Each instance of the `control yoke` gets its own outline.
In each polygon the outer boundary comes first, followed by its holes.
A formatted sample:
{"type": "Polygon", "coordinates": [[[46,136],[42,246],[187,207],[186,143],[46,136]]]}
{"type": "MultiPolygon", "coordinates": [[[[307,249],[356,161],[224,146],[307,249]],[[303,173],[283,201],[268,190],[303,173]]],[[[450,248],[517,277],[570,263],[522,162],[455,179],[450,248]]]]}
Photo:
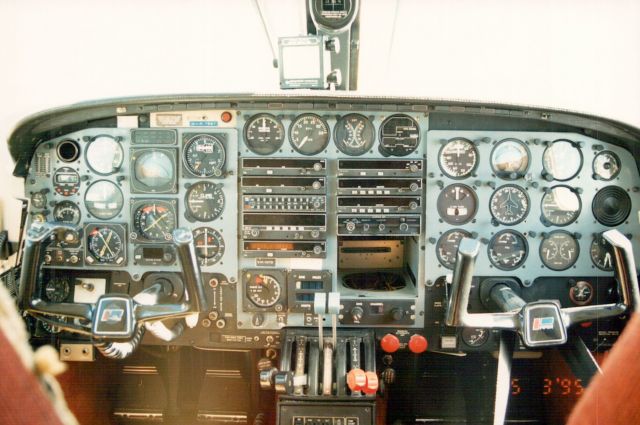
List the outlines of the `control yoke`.
{"type": "Polygon", "coordinates": [[[18,301],[19,308],[35,317],[53,324],[67,331],[87,335],[98,341],[126,341],[132,339],[138,327],[143,323],[188,316],[207,310],[207,302],[199,266],[196,256],[192,233],[188,229],[178,228],[173,231],[173,242],[176,248],[185,286],[184,302],[177,304],[142,304],[128,294],[103,294],[94,305],[77,303],[50,303],[41,299],[42,289],[39,285],[43,252],[45,247],[54,240],[63,241],[76,240],[80,239],[80,230],[74,226],[57,223],[34,223],[28,231],[25,240],[18,301]],[[81,320],[79,324],[56,320],[56,316],[81,320]]]}
{"type": "Polygon", "coordinates": [[[447,306],[445,322],[448,326],[463,327],[491,328],[517,331],[521,334],[524,344],[529,347],[547,346],[564,344],[567,340],[567,329],[577,323],[622,315],[630,309],[637,310],[640,305],[640,295],[632,246],[631,241],[616,229],[604,232],[603,236],[612,246],[615,259],[615,272],[618,285],[619,302],[610,304],[562,308],[557,301],[544,300],[527,303],[515,293],[509,285],[497,283],[491,290],[489,294],[492,301],[504,311],[497,313],[471,313],[467,312],[476,258],[480,249],[480,244],[476,239],[463,238],[460,243],[453,275],[450,295],[447,306]]]}

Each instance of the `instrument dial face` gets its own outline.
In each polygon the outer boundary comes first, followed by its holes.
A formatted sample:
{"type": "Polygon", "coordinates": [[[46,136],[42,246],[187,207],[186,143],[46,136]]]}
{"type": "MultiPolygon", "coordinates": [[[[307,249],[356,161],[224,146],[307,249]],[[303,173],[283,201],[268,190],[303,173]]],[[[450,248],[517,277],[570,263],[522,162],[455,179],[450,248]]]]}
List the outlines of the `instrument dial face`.
{"type": "MultiPolygon", "coordinates": [[[[56,326],[44,321],[41,321],[42,328],[47,332],[51,334],[59,334],[62,330],[60,327],[56,326]]],[[[62,316],[50,316],[53,318],[57,321],[65,321],[65,318],[62,316]]]]}
{"type": "Polygon", "coordinates": [[[483,345],[488,341],[490,333],[490,329],[476,328],[463,328],[461,335],[464,343],[471,347],[479,347],[483,345]]]}
{"type": "Polygon", "coordinates": [[[100,180],[93,183],[87,190],[85,194],[85,205],[90,214],[97,218],[105,220],[113,218],[120,213],[124,202],[123,194],[116,184],[110,181],[104,180],[100,180]]]}
{"type": "Polygon", "coordinates": [[[46,194],[40,191],[31,194],[31,205],[33,208],[42,209],[46,207],[47,199],[46,194]]]}
{"type": "Polygon", "coordinates": [[[330,137],[329,126],[324,119],[317,115],[308,113],[300,115],[292,122],[289,132],[290,143],[294,150],[304,155],[314,155],[324,150],[328,145],[330,137]]]}
{"type": "Polygon", "coordinates": [[[169,192],[174,188],[174,184],[176,177],[176,165],[174,162],[175,158],[171,157],[167,150],[157,149],[145,149],[139,150],[132,154],[134,163],[133,170],[136,187],[148,192],[169,192]]]}
{"type": "Polygon", "coordinates": [[[614,271],[614,255],[612,246],[603,238],[601,234],[596,234],[593,239],[590,248],[590,254],[593,264],[600,269],[604,271],[614,271]]]}
{"type": "Polygon", "coordinates": [[[102,175],[108,175],[117,171],[122,165],[124,157],[124,151],[121,144],[113,138],[109,136],[98,136],[89,143],[86,149],[86,161],[91,170],[102,175]]]}
{"type": "Polygon", "coordinates": [[[250,118],[247,122],[244,129],[244,138],[246,146],[253,152],[262,155],[268,155],[277,151],[282,145],[284,141],[284,127],[280,120],[271,114],[257,114],[250,118]]]}
{"type": "Polygon", "coordinates": [[[103,226],[105,227],[96,227],[90,230],[87,235],[87,245],[89,253],[96,262],[104,264],[108,264],[121,263],[124,259],[124,248],[122,236],[115,230],[111,227],[103,226]]]}
{"type": "Polygon", "coordinates": [[[556,186],[546,192],[542,199],[541,205],[542,217],[544,223],[559,226],[565,226],[574,222],[578,217],[581,211],[581,200],[578,194],[572,190],[569,186],[556,186]]]}
{"type": "Polygon", "coordinates": [[[55,221],[63,223],[74,224],[79,224],[81,217],[81,212],[78,206],[74,203],[70,201],[61,201],[54,206],[53,213],[53,217],[55,221]]]}
{"type": "Polygon", "coordinates": [[[543,165],[545,172],[556,180],[561,181],[566,181],[575,177],[579,172],[583,163],[583,155],[579,147],[567,140],[557,140],[547,147],[543,154],[543,165]]]}
{"type": "Polygon", "coordinates": [[[199,134],[190,138],[184,145],[184,163],[188,171],[193,175],[197,177],[218,177],[222,175],[226,157],[226,153],[222,142],[215,136],[208,134],[199,134]]]}
{"type": "Polygon", "coordinates": [[[139,237],[151,241],[172,241],[172,231],[176,228],[176,216],[173,206],[165,202],[153,202],[155,203],[144,204],[138,207],[135,211],[133,217],[133,226],[139,237]]]}
{"type": "Polygon", "coordinates": [[[246,287],[246,293],[249,300],[258,307],[265,308],[270,307],[276,304],[280,298],[282,290],[280,282],[271,275],[263,274],[255,274],[250,277],[246,287]]]}
{"type": "Polygon", "coordinates": [[[569,296],[572,302],[579,306],[590,304],[592,300],[595,292],[593,286],[590,282],[586,281],[579,281],[569,289],[569,296]]]}
{"type": "Polygon", "coordinates": [[[514,180],[524,176],[529,168],[530,160],[530,153],[528,147],[521,141],[517,139],[506,139],[497,143],[494,147],[491,153],[491,166],[496,176],[505,179],[514,180]]]}
{"type": "Polygon", "coordinates": [[[359,114],[350,114],[343,117],[339,120],[334,128],[334,141],[339,150],[344,153],[351,156],[358,156],[363,154],[370,150],[375,141],[375,130],[373,125],[367,117],[359,114]]]}
{"type": "Polygon", "coordinates": [[[461,184],[453,184],[443,189],[440,194],[437,201],[437,208],[440,215],[444,221],[450,224],[463,224],[469,222],[476,215],[478,204],[478,199],[473,189],[468,186],[461,184]]]}
{"type": "Polygon", "coordinates": [[[416,120],[409,116],[404,114],[398,114],[391,116],[384,120],[380,127],[380,149],[383,154],[394,156],[407,156],[416,150],[420,142],[420,129],[416,120]]]}
{"type": "Polygon", "coordinates": [[[201,222],[207,222],[215,220],[223,212],[225,204],[225,199],[223,191],[219,185],[209,182],[197,182],[188,188],[186,196],[187,216],[201,222]]]}
{"type": "Polygon", "coordinates": [[[599,179],[607,181],[611,180],[618,176],[621,168],[621,162],[618,156],[614,152],[608,151],[602,151],[594,158],[593,165],[593,172],[599,179]]]}
{"type": "Polygon", "coordinates": [[[529,197],[524,189],[515,185],[504,185],[497,189],[492,195],[490,199],[490,211],[494,219],[499,223],[505,225],[514,225],[520,223],[526,218],[529,211],[530,205],[529,197]]]}
{"type": "Polygon", "coordinates": [[[489,243],[488,248],[488,252],[489,258],[492,264],[499,269],[504,270],[512,270],[516,269],[522,265],[526,259],[528,254],[528,244],[525,237],[519,232],[512,230],[504,230],[495,234],[489,243]]]}
{"type": "Polygon", "coordinates": [[[456,138],[448,141],[440,150],[438,161],[440,167],[443,173],[448,177],[456,179],[468,177],[476,168],[478,164],[478,152],[476,147],[473,142],[463,138],[456,138]]]}
{"type": "Polygon", "coordinates": [[[439,239],[436,245],[436,252],[439,262],[445,267],[449,269],[453,269],[455,265],[458,248],[462,238],[470,238],[471,234],[465,230],[459,229],[453,229],[444,233],[439,239]]]}
{"type": "Polygon", "coordinates": [[[579,255],[579,246],[577,241],[571,233],[560,230],[549,233],[543,240],[540,246],[540,256],[542,261],[545,266],[552,270],[559,271],[566,270],[575,264],[579,255]]]}
{"type": "Polygon", "coordinates": [[[80,177],[77,171],[69,167],[62,167],[57,170],[53,176],[53,185],[56,193],[63,196],[71,196],[76,194],[80,187],[80,177]]]}
{"type": "Polygon", "coordinates": [[[68,278],[60,277],[56,277],[48,280],[45,286],[45,298],[51,302],[60,303],[66,300],[70,293],[71,286],[68,278]]]}
{"type": "Polygon", "coordinates": [[[195,250],[201,266],[209,266],[217,263],[222,257],[225,251],[225,244],[222,235],[216,230],[209,227],[200,227],[193,231],[195,250]]]}

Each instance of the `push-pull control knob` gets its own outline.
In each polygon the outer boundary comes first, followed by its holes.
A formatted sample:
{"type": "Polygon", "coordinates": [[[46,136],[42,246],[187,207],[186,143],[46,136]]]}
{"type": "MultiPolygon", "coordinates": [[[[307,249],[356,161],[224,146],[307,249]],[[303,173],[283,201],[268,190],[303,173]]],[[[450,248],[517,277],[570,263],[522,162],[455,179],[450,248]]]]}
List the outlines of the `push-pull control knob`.
{"type": "Polygon", "coordinates": [[[416,354],[420,354],[426,351],[428,346],[427,340],[423,335],[413,334],[410,339],[408,345],[410,351],[416,354]]]}
{"type": "Polygon", "coordinates": [[[400,345],[400,341],[395,335],[391,334],[387,334],[381,339],[380,343],[382,350],[387,353],[394,353],[399,349],[400,345]]]}
{"type": "Polygon", "coordinates": [[[364,391],[367,384],[367,375],[362,369],[356,368],[349,371],[347,375],[347,384],[349,388],[352,392],[364,391]]]}
{"type": "Polygon", "coordinates": [[[376,373],[372,371],[365,372],[367,382],[364,388],[363,387],[363,392],[366,394],[376,394],[379,388],[379,382],[378,377],[376,373]]]}
{"type": "Polygon", "coordinates": [[[277,393],[284,394],[292,394],[294,385],[293,380],[293,372],[289,371],[285,372],[277,372],[274,376],[274,386],[277,393]]]}
{"type": "Polygon", "coordinates": [[[259,377],[260,387],[265,390],[269,390],[269,389],[273,388],[275,375],[276,375],[278,371],[274,366],[270,368],[266,368],[259,371],[259,377]]]}

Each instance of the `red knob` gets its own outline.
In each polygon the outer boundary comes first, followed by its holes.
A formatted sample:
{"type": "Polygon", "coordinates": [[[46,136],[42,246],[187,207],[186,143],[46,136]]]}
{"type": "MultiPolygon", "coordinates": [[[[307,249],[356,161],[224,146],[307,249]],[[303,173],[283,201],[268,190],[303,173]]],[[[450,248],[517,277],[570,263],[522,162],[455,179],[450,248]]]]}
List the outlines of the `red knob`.
{"type": "Polygon", "coordinates": [[[408,345],[410,351],[416,354],[424,353],[427,349],[428,345],[427,339],[424,336],[415,334],[411,336],[408,345]]]}
{"type": "Polygon", "coordinates": [[[360,391],[364,390],[367,384],[367,377],[364,371],[361,369],[356,368],[349,371],[347,375],[347,384],[349,388],[353,392],[360,391]]]}
{"type": "Polygon", "coordinates": [[[380,343],[382,350],[387,353],[394,353],[399,349],[400,345],[400,341],[395,335],[391,334],[387,334],[381,339],[380,343]]]}
{"type": "Polygon", "coordinates": [[[364,394],[375,394],[377,391],[379,387],[379,383],[378,378],[375,372],[367,371],[365,373],[367,381],[366,385],[363,389],[364,394]]]}

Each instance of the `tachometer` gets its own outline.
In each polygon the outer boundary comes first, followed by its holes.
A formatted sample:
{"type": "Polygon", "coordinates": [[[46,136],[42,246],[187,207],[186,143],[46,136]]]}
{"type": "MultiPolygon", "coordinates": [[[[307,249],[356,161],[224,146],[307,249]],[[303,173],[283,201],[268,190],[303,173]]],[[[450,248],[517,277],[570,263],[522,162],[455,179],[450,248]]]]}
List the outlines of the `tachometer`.
{"type": "Polygon", "coordinates": [[[249,280],[246,284],[246,293],[249,300],[258,307],[265,308],[270,307],[276,304],[280,298],[282,290],[280,282],[272,276],[267,274],[256,274],[251,276],[249,280]]]}
{"type": "Polygon", "coordinates": [[[439,152],[438,163],[443,173],[448,177],[456,179],[468,177],[476,168],[478,164],[478,152],[474,143],[469,140],[462,138],[456,138],[450,140],[443,145],[439,152]]]}
{"type": "Polygon", "coordinates": [[[556,140],[549,145],[545,150],[543,154],[543,158],[544,176],[549,180],[567,181],[575,177],[579,172],[582,167],[583,161],[583,155],[581,150],[578,145],[568,140],[556,140]]]}
{"type": "Polygon", "coordinates": [[[54,206],[53,213],[53,217],[55,221],[64,223],[73,224],[79,224],[81,217],[81,212],[78,206],[74,203],[70,201],[61,201],[54,206]]]}
{"type": "Polygon", "coordinates": [[[389,117],[384,120],[380,127],[380,150],[382,154],[393,156],[407,156],[416,150],[420,142],[420,129],[416,120],[409,116],[404,114],[397,114],[389,117]]]}
{"type": "Polygon", "coordinates": [[[525,237],[519,232],[512,230],[504,230],[495,234],[490,241],[488,245],[488,252],[489,258],[492,264],[499,269],[504,270],[513,270],[521,266],[527,258],[528,252],[528,244],[525,237]]]}
{"type": "Polygon", "coordinates": [[[521,141],[517,139],[506,139],[497,143],[492,150],[490,162],[493,171],[497,177],[510,180],[515,180],[525,175],[529,167],[530,161],[530,155],[528,147],[521,141]]]}
{"type": "Polygon", "coordinates": [[[524,189],[519,186],[510,184],[499,187],[492,195],[490,199],[490,210],[491,214],[497,223],[508,225],[514,225],[520,223],[526,218],[529,211],[530,205],[529,197],[524,189]]]}
{"type": "Polygon", "coordinates": [[[226,155],[224,146],[219,138],[209,134],[198,134],[190,138],[185,142],[183,157],[185,166],[190,173],[197,177],[218,177],[222,175],[226,159],[226,155]]]}
{"type": "Polygon", "coordinates": [[[339,150],[344,153],[351,156],[358,156],[367,152],[373,145],[375,141],[375,130],[373,125],[367,117],[359,114],[350,114],[344,116],[339,120],[334,128],[334,141],[339,150]]]}
{"type": "Polygon", "coordinates": [[[453,269],[455,265],[458,248],[462,238],[470,238],[471,234],[465,230],[459,229],[453,229],[444,233],[437,242],[436,247],[436,254],[439,261],[443,266],[449,269],[453,269]]]}
{"type": "Polygon", "coordinates": [[[224,209],[225,203],[225,199],[224,194],[220,186],[211,182],[202,181],[194,184],[187,190],[185,203],[187,208],[186,215],[188,219],[204,222],[208,222],[217,219],[224,209]]]}
{"type": "Polygon", "coordinates": [[[540,257],[544,265],[550,269],[556,271],[566,270],[575,264],[579,255],[579,245],[577,241],[571,233],[561,230],[557,230],[546,235],[540,245],[540,257]]]}
{"type": "Polygon", "coordinates": [[[112,226],[99,226],[87,229],[87,247],[88,255],[86,259],[88,264],[124,264],[125,258],[125,245],[123,242],[123,229],[112,226]]]}
{"type": "Polygon", "coordinates": [[[325,149],[329,142],[330,137],[329,126],[326,121],[316,114],[306,113],[295,118],[290,127],[289,134],[290,142],[293,148],[298,152],[304,155],[314,155],[325,149]]]}
{"type": "Polygon", "coordinates": [[[85,152],[87,164],[93,172],[103,175],[108,175],[117,171],[122,165],[124,157],[124,151],[121,144],[112,137],[103,135],[94,138],[88,145],[85,152]]]}
{"type": "Polygon", "coordinates": [[[542,220],[544,224],[548,225],[565,226],[574,222],[579,216],[581,209],[581,200],[579,195],[571,187],[562,185],[546,190],[541,202],[542,220]]]}
{"type": "Polygon", "coordinates": [[[222,257],[225,251],[225,244],[222,235],[216,230],[209,227],[200,227],[193,231],[195,250],[201,266],[209,266],[217,263],[222,257]]]}
{"type": "Polygon", "coordinates": [[[454,184],[444,188],[438,197],[437,204],[437,208],[440,215],[444,221],[450,224],[463,224],[469,222],[476,215],[478,204],[478,199],[473,189],[468,186],[461,184],[454,184]]]}
{"type": "Polygon", "coordinates": [[[600,269],[606,271],[614,271],[614,256],[612,247],[602,236],[602,234],[595,234],[590,247],[590,254],[593,264],[600,269]]]}
{"type": "Polygon", "coordinates": [[[85,194],[85,205],[90,214],[99,219],[110,219],[118,215],[122,208],[124,201],[123,194],[116,184],[107,180],[100,180],[93,183],[87,190],[85,194]]]}
{"type": "Polygon", "coordinates": [[[244,140],[247,147],[253,152],[262,155],[268,155],[277,151],[282,145],[284,141],[284,127],[280,120],[274,116],[270,114],[263,113],[252,116],[245,125],[244,130],[244,140]]]}
{"type": "Polygon", "coordinates": [[[594,159],[592,167],[593,167],[594,178],[607,181],[611,180],[618,176],[621,168],[621,162],[618,156],[614,152],[608,151],[599,152],[594,159]]]}
{"type": "Polygon", "coordinates": [[[176,226],[176,215],[173,207],[169,202],[155,201],[157,202],[144,203],[136,208],[133,215],[133,226],[138,237],[148,241],[168,241],[172,240],[172,233],[176,226]]]}

